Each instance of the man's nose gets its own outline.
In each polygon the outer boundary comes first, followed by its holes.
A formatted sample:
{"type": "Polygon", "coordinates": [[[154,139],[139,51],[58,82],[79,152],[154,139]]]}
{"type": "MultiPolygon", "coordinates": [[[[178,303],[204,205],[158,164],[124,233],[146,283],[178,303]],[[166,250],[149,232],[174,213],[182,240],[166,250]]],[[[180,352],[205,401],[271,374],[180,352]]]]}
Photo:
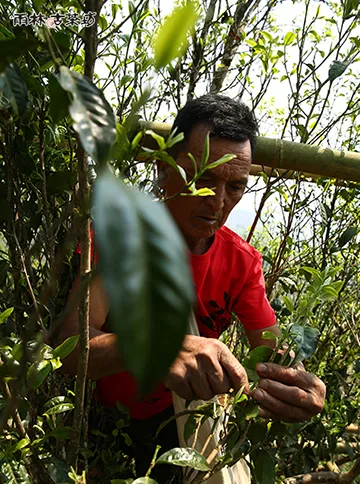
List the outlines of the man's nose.
{"type": "Polygon", "coordinates": [[[214,191],[215,195],[209,196],[206,197],[205,203],[215,212],[221,211],[224,205],[225,191],[223,187],[219,187],[214,188],[213,192],[214,191]]]}

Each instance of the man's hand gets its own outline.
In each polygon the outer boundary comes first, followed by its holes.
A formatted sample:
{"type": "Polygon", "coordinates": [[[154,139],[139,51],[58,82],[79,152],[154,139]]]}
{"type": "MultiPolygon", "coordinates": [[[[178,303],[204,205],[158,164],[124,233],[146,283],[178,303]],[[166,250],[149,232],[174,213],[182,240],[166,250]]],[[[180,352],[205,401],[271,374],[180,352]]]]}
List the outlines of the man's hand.
{"type": "Polygon", "coordinates": [[[260,416],[266,418],[292,423],[309,420],[313,416],[322,411],[324,404],[326,392],[326,388],[323,382],[313,374],[306,372],[302,364],[298,364],[295,368],[282,367],[276,364],[271,363],[257,364],[256,371],[260,377],[260,381],[257,388],[252,395],[255,400],[260,404],[260,416]]]}
{"type": "Polygon", "coordinates": [[[203,400],[210,400],[213,396],[228,392],[232,387],[236,392],[245,384],[244,392],[249,393],[249,386],[246,372],[242,366],[225,345],[218,340],[204,337],[187,335],[184,340],[182,348],[178,356],[171,367],[167,377],[164,382],[165,386],[176,392],[179,396],[185,399],[190,400],[202,399],[203,400]]]}

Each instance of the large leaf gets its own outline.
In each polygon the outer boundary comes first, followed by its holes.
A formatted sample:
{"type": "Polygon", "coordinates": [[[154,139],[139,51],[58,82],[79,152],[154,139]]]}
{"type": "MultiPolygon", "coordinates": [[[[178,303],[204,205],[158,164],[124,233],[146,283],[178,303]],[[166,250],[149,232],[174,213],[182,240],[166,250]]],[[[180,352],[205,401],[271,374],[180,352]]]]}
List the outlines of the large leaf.
{"type": "Polygon", "coordinates": [[[26,84],[24,78],[20,69],[16,64],[10,64],[5,70],[4,72],[0,73],[0,90],[2,90],[5,96],[12,106],[16,114],[23,115],[28,105],[29,101],[29,96],[26,84]]]}
{"type": "Polygon", "coordinates": [[[12,61],[19,57],[25,53],[35,49],[40,45],[40,42],[33,38],[17,37],[19,38],[0,40],[0,72],[12,61]]]}
{"type": "Polygon", "coordinates": [[[193,286],[183,239],[178,229],[164,206],[145,195],[131,190],[109,173],[100,175],[95,184],[94,207],[94,218],[100,257],[100,265],[111,308],[111,328],[118,336],[119,347],[127,368],[136,378],[143,391],[150,390],[164,375],[179,351],[187,326],[189,316],[194,298],[193,286]]]}
{"type": "Polygon", "coordinates": [[[32,484],[32,481],[25,468],[21,463],[4,457],[0,462],[0,482],[4,484],[32,484]]]}
{"type": "Polygon", "coordinates": [[[73,71],[64,66],[60,66],[60,83],[63,89],[69,92],[73,95],[73,99],[69,107],[69,111],[71,116],[74,121],[74,129],[79,134],[83,147],[94,160],[99,163],[103,163],[107,161],[111,147],[115,140],[116,134],[114,114],[109,104],[100,90],[85,76],[73,71]]]}
{"type": "Polygon", "coordinates": [[[315,352],[317,345],[317,336],[319,332],[316,328],[313,328],[309,326],[301,326],[296,324],[292,324],[290,329],[294,335],[294,339],[296,343],[296,354],[295,361],[302,361],[305,359],[310,357],[315,352]]]}
{"type": "Polygon", "coordinates": [[[155,66],[158,70],[170,63],[173,59],[182,54],[186,47],[187,36],[190,30],[194,25],[197,19],[197,14],[195,9],[194,2],[190,1],[185,5],[174,10],[170,16],[166,19],[157,36],[154,43],[155,66]]]}
{"type": "Polygon", "coordinates": [[[341,76],[349,65],[349,62],[343,62],[335,60],[336,61],[333,61],[329,69],[329,80],[332,82],[337,78],[341,76]]]}
{"type": "Polygon", "coordinates": [[[185,467],[190,467],[197,470],[202,471],[206,471],[210,470],[210,467],[206,460],[204,456],[194,449],[187,447],[183,448],[174,448],[166,452],[157,459],[156,464],[170,464],[185,467]]]}
{"type": "Polygon", "coordinates": [[[268,362],[273,352],[274,351],[270,348],[266,346],[259,346],[251,351],[249,356],[244,360],[243,365],[243,366],[247,368],[247,369],[254,370],[256,369],[256,364],[262,362],[268,362]]]}
{"type": "Polygon", "coordinates": [[[254,465],[255,469],[255,473],[257,484],[274,484],[276,479],[275,468],[275,464],[272,458],[268,452],[264,450],[260,450],[256,458],[254,465]]]}
{"type": "Polygon", "coordinates": [[[341,235],[339,238],[338,242],[338,246],[341,248],[345,246],[359,231],[359,228],[357,227],[348,227],[341,235]]]}
{"type": "Polygon", "coordinates": [[[27,374],[27,384],[30,389],[35,389],[39,387],[52,369],[51,361],[47,360],[43,360],[38,362],[33,363],[30,367],[27,374]]]}
{"type": "Polygon", "coordinates": [[[75,348],[77,344],[79,339],[79,335],[75,335],[68,338],[61,344],[56,348],[54,350],[53,354],[53,358],[64,358],[70,354],[75,348]]]}
{"type": "Polygon", "coordinates": [[[56,124],[69,114],[69,109],[70,101],[69,96],[65,90],[61,86],[55,76],[51,74],[49,77],[49,81],[48,85],[50,98],[49,112],[55,124],[56,124]]]}

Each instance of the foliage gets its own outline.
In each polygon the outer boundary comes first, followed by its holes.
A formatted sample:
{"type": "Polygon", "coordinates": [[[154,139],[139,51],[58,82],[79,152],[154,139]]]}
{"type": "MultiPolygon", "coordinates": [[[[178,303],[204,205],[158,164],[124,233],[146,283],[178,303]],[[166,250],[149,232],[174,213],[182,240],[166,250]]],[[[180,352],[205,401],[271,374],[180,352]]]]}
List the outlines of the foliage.
{"type": "MultiPolygon", "coordinates": [[[[154,147],[144,149],[137,119],[168,121],[184,101],[207,90],[242,97],[259,113],[261,134],[356,151],[359,145],[359,1],[327,2],[286,0],[269,2],[209,1],[180,6],[175,15],[164,20],[164,2],[143,1],[114,3],[85,1],[85,9],[98,8],[95,28],[64,24],[54,31],[45,27],[14,26],[13,13],[20,12],[67,15],[69,9],[82,14],[83,3],[67,1],[55,6],[50,0],[38,2],[4,0],[1,6],[0,39],[0,276],[0,354],[1,358],[0,473],[3,482],[150,482],[151,476],[134,479],[133,464],[126,455],[128,415],[121,408],[111,430],[101,431],[105,412],[90,402],[94,386],[88,382],[82,422],[71,420],[80,383],[58,375],[62,359],[76,348],[77,336],[52,349],[47,330],[60,325],[69,288],[77,270],[72,255],[89,214],[89,196],[84,190],[82,165],[87,165],[83,149],[91,156],[87,178],[95,184],[95,195],[102,204],[110,184],[117,194],[113,198],[129,205],[131,224],[148,228],[145,237],[136,239],[146,251],[159,251],[156,270],[139,259],[145,270],[155,272],[168,288],[180,287],[183,297],[175,302],[169,290],[167,302],[180,317],[174,323],[178,338],[162,360],[163,339],[151,342],[152,353],[127,360],[140,380],[146,381],[148,358],[156,358],[159,378],[177,352],[192,295],[183,280],[185,263],[174,259],[181,249],[179,240],[163,238],[173,232],[155,223],[140,194],[106,178],[103,169],[108,160],[111,171],[142,191],[156,193],[155,159],[175,165],[166,150],[181,139],[179,132],[166,139],[151,131],[154,147]],[[78,468],[70,469],[68,446],[78,428],[82,433],[78,468]],[[294,22],[283,30],[283,11],[295,8],[294,22]],[[164,253],[174,265],[174,272],[164,270],[164,253]]],[[[290,426],[257,419],[255,405],[242,394],[227,397],[229,421],[223,435],[224,452],[214,463],[220,467],[249,454],[254,483],[286,482],[287,477],[305,472],[318,472],[334,461],[340,467],[355,460],[358,449],[357,436],[349,432],[359,421],[360,395],[356,381],[359,377],[359,185],[322,179],[307,183],[297,174],[282,178],[273,172],[254,181],[248,192],[260,192],[258,210],[247,239],[263,253],[268,296],[291,347],[281,354],[261,348],[249,353],[237,321],[224,338],[246,366],[250,380],[256,384],[255,363],[267,359],[291,365],[290,348],[300,361],[315,351],[314,329],[318,331],[318,350],[306,366],[325,381],[328,391],[325,412],[310,422],[290,426]]],[[[189,417],[186,429],[188,438],[207,417],[216,420],[223,408],[200,409],[189,417]]],[[[202,479],[207,471],[202,458],[183,451],[202,479]]],[[[211,194],[195,187],[202,170],[186,183],[187,196],[211,194]]],[[[103,228],[99,240],[113,261],[115,249],[103,228]]],[[[158,458],[183,464],[176,451],[158,458]]],[[[152,318],[145,319],[141,334],[148,338],[152,318]]],[[[105,206],[97,217],[106,226],[108,222],[105,206]]],[[[126,283],[114,276],[114,293],[126,283]]],[[[164,337],[169,328],[164,323],[159,330],[164,337]]],[[[141,293],[147,298],[146,284],[140,284],[141,293]]],[[[113,206],[112,216],[125,213],[113,206]]],[[[128,341],[140,349],[143,341],[128,341]]]]}

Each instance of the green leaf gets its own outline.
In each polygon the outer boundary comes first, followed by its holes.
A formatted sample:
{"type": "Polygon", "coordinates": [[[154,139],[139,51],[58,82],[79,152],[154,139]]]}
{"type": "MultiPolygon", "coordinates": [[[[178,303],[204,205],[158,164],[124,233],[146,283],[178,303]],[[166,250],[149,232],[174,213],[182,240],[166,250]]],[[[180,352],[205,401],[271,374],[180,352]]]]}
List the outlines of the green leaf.
{"type": "Polygon", "coordinates": [[[13,450],[13,452],[15,452],[22,449],[27,446],[28,446],[30,442],[29,439],[25,438],[23,438],[18,442],[13,450]]]}
{"type": "Polygon", "coordinates": [[[156,141],[158,145],[160,150],[165,150],[166,148],[166,144],[164,138],[153,131],[151,130],[147,130],[145,133],[149,135],[156,141]]]}
{"type": "Polygon", "coordinates": [[[75,171],[67,170],[58,170],[60,171],[51,172],[47,180],[47,184],[48,194],[53,195],[62,194],[67,191],[71,191],[73,188],[77,180],[77,176],[75,171]]]}
{"type": "Polygon", "coordinates": [[[54,456],[47,458],[42,458],[41,460],[44,464],[47,471],[52,479],[54,483],[68,483],[69,479],[68,476],[70,469],[69,465],[63,460],[59,459],[54,456]]]}
{"type": "Polygon", "coordinates": [[[288,297],[284,295],[282,295],[282,298],[288,311],[291,313],[294,311],[294,304],[292,300],[288,297]]]}
{"type": "Polygon", "coordinates": [[[260,450],[258,454],[254,463],[254,470],[257,481],[258,484],[274,484],[276,479],[275,468],[275,464],[271,456],[268,452],[264,450],[260,450]]]}
{"type": "Polygon", "coordinates": [[[54,124],[58,124],[63,118],[69,115],[69,111],[70,101],[69,96],[65,90],[61,86],[57,79],[54,75],[50,74],[48,86],[50,99],[49,108],[50,115],[53,120],[54,124]]]}
{"type": "Polygon", "coordinates": [[[15,113],[21,116],[24,114],[29,103],[29,95],[25,81],[22,73],[19,67],[15,64],[10,64],[5,70],[4,72],[0,73],[0,90],[2,90],[4,94],[7,99],[11,104],[13,108],[15,113]]]}
{"type": "Polygon", "coordinates": [[[142,391],[149,391],[164,375],[179,351],[188,323],[188,319],[194,299],[193,286],[184,242],[178,229],[165,206],[145,195],[131,190],[109,173],[102,173],[95,182],[94,207],[94,217],[100,256],[99,267],[102,273],[111,308],[110,328],[118,335],[119,347],[127,369],[136,377],[142,391]]]}
{"type": "Polygon", "coordinates": [[[53,358],[64,358],[70,354],[75,348],[78,342],[79,338],[80,335],[75,335],[68,338],[62,343],[57,347],[54,350],[53,354],[53,358]]]}
{"type": "Polygon", "coordinates": [[[202,471],[206,471],[210,470],[210,467],[206,460],[204,456],[194,449],[186,447],[184,448],[175,448],[170,450],[166,452],[157,459],[156,464],[170,464],[185,467],[190,467],[197,470],[202,471]]]}
{"type": "Polygon", "coordinates": [[[5,484],[32,484],[32,480],[28,474],[25,467],[21,463],[14,460],[10,460],[8,457],[3,457],[0,461],[0,481],[5,484]]]}
{"type": "Polygon", "coordinates": [[[295,41],[296,35],[294,32],[287,32],[284,38],[284,45],[286,46],[290,45],[295,41]]]}
{"type": "Polygon", "coordinates": [[[268,362],[273,352],[273,350],[267,346],[259,346],[251,351],[249,356],[244,360],[243,365],[243,366],[247,368],[247,369],[254,370],[256,369],[256,364],[262,362],[268,362]]]}
{"type": "Polygon", "coordinates": [[[10,308],[9,308],[0,314],[0,324],[4,323],[7,320],[14,310],[14,308],[12,307],[10,308]]]}
{"type": "Polygon", "coordinates": [[[294,335],[294,339],[296,343],[296,356],[294,361],[302,361],[305,359],[310,357],[315,352],[317,345],[317,336],[319,332],[316,328],[313,328],[309,326],[302,326],[295,324],[290,325],[290,330],[294,335]]]}
{"type": "Polygon", "coordinates": [[[349,64],[349,62],[343,62],[335,60],[331,63],[329,70],[329,74],[328,72],[330,82],[332,82],[337,78],[341,76],[345,71],[349,64]]]}
{"type": "Polygon", "coordinates": [[[70,114],[74,122],[74,129],[79,134],[82,145],[87,152],[97,163],[102,164],[106,162],[109,156],[111,147],[115,140],[116,135],[115,122],[115,118],[112,109],[101,91],[85,76],[70,70],[64,66],[60,66],[60,84],[64,90],[69,92],[74,96],[69,108],[70,114]]]}
{"type": "Polygon", "coordinates": [[[61,362],[60,358],[51,358],[50,361],[52,366],[52,370],[54,371],[58,369],[62,366],[62,362],[61,362]]]}
{"type": "Polygon", "coordinates": [[[215,194],[215,193],[212,189],[208,188],[202,188],[200,189],[196,189],[189,194],[184,193],[181,195],[186,196],[214,196],[215,194]]]}
{"type": "Polygon", "coordinates": [[[65,402],[69,402],[70,404],[70,400],[67,397],[63,396],[57,396],[59,397],[54,397],[44,404],[43,409],[45,412],[52,407],[56,406],[65,402]]]}
{"type": "Polygon", "coordinates": [[[344,6],[343,15],[344,21],[352,17],[350,16],[355,15],[356,11],[359,8],[360,4],[359,0],[345,0],[344,2],[344,6]],[[352,11],[354,10],[353,14],[352,14],[352,11]]]}
{"type": "Polygon", "coordinates": [[[200,171],[203,172],[204,171],[207,164],[209,158],[210,148],[210,134],[211,133],[207,132],[205,140],[204,145],[201,163],[200,167],[200,171]]]}
{"type": "MultiPolygon", "coordinates": [[[[159,484],[155,480],[149,477],[140,477],[142,478],[137,478],[136,480],[131,483],[133,484],[159,484]]],[[[127,482],[126,480],[125,482],[127,482]]],[[[129,482],[131,482],[130,480],[129,482]]]]}
{"type": "Polygon", "coordinates": [[[273,332],[269,331],[263,331],[262,334],[262,339],[269,340],[277,340],[277,337],[273,332]]]}
{"type": "Polygon", "coordinates": [[[226,154],[218,160],[209,164],[206,166],[206,170],[215,168],[216,167],[220,165],[228,162],[235,158],[236,156],[232,154],[226,154]]]}
{"type": "Polygon", "coordinates": [[[34,38],[17,37],[12,39],[0,40],[0,72],[2,72],[9,63],[27,52],[35,50],[41,43],[34,38]]]}
{"type": "Polygon", "coordinates": [[[57,405],[53,406],[43,413],[43,415],[53,415],[65,412],[70,411],[74,409],[74,404],[68,402],[64,402],[57,405]]]}
{"type": "Polygon", "coordinates": [[[44,360],[33,363],[30,367],[27,374],[27,383],[30,389],[36,389],[41,385],[52,369],[51,361],[47,360],[44,360]]]}
{"type": "Polygon", "coordinates": [[[259,409],[258,405],[254,402],[248,402],[243,410],[245,417],[246,420],[249,420],[254,418],[258,416],[259,414],[259,409]]]}
{"type": "Polygon", "coordinates": [[[62,427],[59,427],[54,430],[49,434],[46,435],[46,437],[53,437],[60,440],[65,439],[70,439],[72,435],[73,430],[72,427],[66,426],[62,427]]]}
{"type": "MultiPolygon", "coordinates": [[[[110,484],[132,484],[134,483],[134,479],[130,478],[128,479],[112,479],[110,482],[110,484]]],[[[151,480],[153,484],[157,482],[153,480],[147,477],[148,478],[140,478],[143,479],[148,479],[146,482],[149,484],[151,484],[151,480]]]]}
{"type": "Polygon", "coordinates": [[[359,227],[348,227],[342,234],[339,238],[337,243],[338,247],[342,248],[343,247],[356,235],[359,233],[359,227]]]}
{"type": "Polygon", "coordinates": [[[179,143],[184,140],[184,133],[180,133],[176,135],[176,128],[175,130],[171,132],[169,137],[166,141],[166,148],[170,148],[174,146],[175,144],[179,143]]]}
{"type": "Polygon", "coordinates": [[[254,445],[258,444],[264,440],[265,440],[267,432],[267,425],[257,422],[252,422],[247,433],[247,436],[253,445],[254,445]]]}
{"type": "Polygon", "coordinates": [[[168,18],[166,19],[157,36],[154,43],[154,47],[155,65],[156,69],[160,69],[168,64],[175,58],[181,55],[186,48],[187,42],[187,37],[190,30],[194,25],[197,19],[197,15],[194,3],[192,2],[187,2],[187,4],[181,7],[176,8],[168,18]]]}

